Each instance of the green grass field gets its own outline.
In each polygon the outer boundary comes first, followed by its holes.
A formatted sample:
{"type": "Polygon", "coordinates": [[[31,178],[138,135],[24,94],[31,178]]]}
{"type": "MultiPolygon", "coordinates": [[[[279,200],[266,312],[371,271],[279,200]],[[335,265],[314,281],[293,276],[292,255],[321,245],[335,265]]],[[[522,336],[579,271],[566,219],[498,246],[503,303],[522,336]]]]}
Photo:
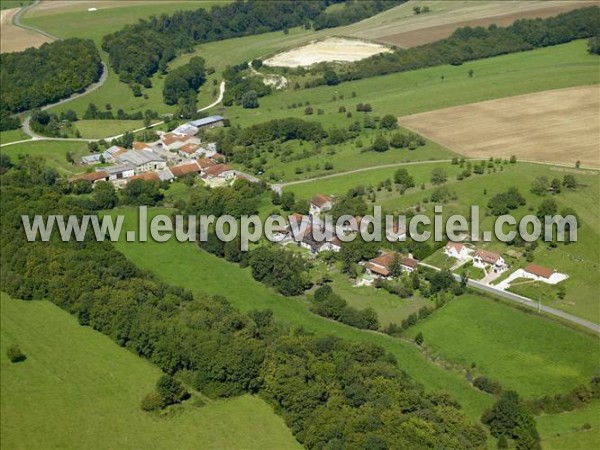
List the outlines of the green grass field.
{"type": "Polygon", "coordinates": [[[46,160],[48,165],[57,169],[61,175],[66,176],[85,171],[85,167],[75,166],[66,161],[66,153],[70,150],[76,161],[81,156],[89,153],[86,142],[79,142],[41,141],[34,141],[13,145],[1,148],[0,153],[7,154],[15,162],[20,154],[38,155],[43,156],[46,160]]]}
{"type": "Polygon", "coordinates": [[[20,129],[12,130],[0,132],[0,144],[2,144],[24,140],[31,138],[20,129]]]}
{"type": "Polygon", "coordinates": [[[576,332],[564,326],[538,316],[514,310],[501,303],[466,295],[447,304],[425,321],[419,323],[410,330],[411,336],[422,331],[428,348],[445,359],[470,367],[472,362],[476,363],[478,373],[501,382],[504,388],[518,391],[524,397],[532,398],[566,391],[575,385],[589,382],[600,368],[600,348],[597,338],[576,332]]]}
{"type": "Polygon", "coordinates": [[[161,373],[155,366],[118,346],[107,337],[87,327],[81,327],[74,317],[47,301],[19,301],[1,293],[1,388],[1,428],[3,448],[30,448],[49,449],[82,448],[108,449],[123,448],[188,448],[213,448],[226,449],[249,448],[300,448],[281,418],[274,413],[270,406],[257,397],[247,396],[211,402],[201,408],[187,403],[167,417],[156,417],[140,410],[140,401],[154,386],[161,373]],[[16,343],[28,357],[23,363],[11,364],[5,354],[6,347],[16,343]]]}
{"type": "Polygon", "coordinates": [[[584,409],[552,415],[543,415],[536,418],[537,426],[539,432],[542,439],[542,448],[550,450],[578,449],[587,449],[598,448],[600,444],[600,401],[595,401],[584,409]],[[587,424],[591,425],[591,428],[583,427],[587,424]]]}
{"type": "Polygon", "coordinates": [[[144,120],[128,120],[124,121],[116,120],[79,120],[73,124],[80,132],[82,138],[99,139],[118,135],[128,131],[132,131],[144,127],[144,120]]]}

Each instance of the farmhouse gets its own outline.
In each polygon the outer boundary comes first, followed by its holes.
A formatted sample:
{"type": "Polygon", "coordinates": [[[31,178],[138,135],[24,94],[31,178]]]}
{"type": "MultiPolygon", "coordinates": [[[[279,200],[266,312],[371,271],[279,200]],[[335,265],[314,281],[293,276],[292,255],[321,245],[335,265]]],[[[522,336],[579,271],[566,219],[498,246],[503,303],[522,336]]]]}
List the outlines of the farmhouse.
{"type": "Polygon", "coordinates": [[[365,264],[368,273],[373,276],[385,278],[389,277],[393,268],[394,258],[399,258],[400,267],[402,271],[411,272],[415,270],[418,266],[418,261],[409,257],[404,257],[394,251],[389,253],[385,253],[377,257],[372,259],[365,264]]]}
{"type": "Polygon", "coordinates": [[[448,242],[444,249],[444,252],[447,256],[462,260],[467,258],[469,256],[469,252],[466,246],[460,243],[452,242],[448,242]]]}
{"type": "Polygon", "coordinates": [[[117,157],[127,151],[124,147],[113,145],[107,149],[102,153],[103,159],[104,157],[105,162],[114,162],[117,157]]]}
{"type": "Polygon", "coordinates": [[[309,213],[312,215],[318,215],[323,212],[331,210],[333,203],[333,197],[325,195],[315,195],[311,200],[309,213]]]}
{"type": "Polygon", "coordinates": [[[523,277],[532,279],[538,281],[544,282],[550,284],[556,284],[561,281],[569,277],[552,269],[541,266],[534,264],[530,264],[524,268],[523,273],[523,277]]]}
{"type": "Polygon", "coordinates": [[[216,115],[200,119],[190,122],[187,124],[195,127],[200,130],[207,128],[224,127],[224,119],[221,115],[216,115]]]}
{"type": "Polygon", "coordinates": [[[109,181],[109,174],[103,170],[99,171],[81,174],[76,176],[71,179],[73,181],[84,180],[89,181],[94,185],[100,181],[109,181]]]}
{"type": "Polygon", "coordinates": [[[150,144],[142,142],[136,141],[137,142],[133,142],[132,147],[133,150],[139,150],[137,151],[144,150],[151,150],[151,148],[150,144]]]}
{"type": "Polygon", "coordinates": [[[475,253],[473,260],[474,266],[480,268],[491,267],[496,271],[500,271],[506,269],[507,267],[503,258],[499,254],[482,249],[478,249],[475,253]]]}
{"type": "Polygon", "coordinates": [[[81,158],[81,162],[86,165],[96,164],[101,162],[101,156],[103,155],[95,153],[97,154],[86,155],[81,158]]]}
{"type": "Polygon", "coordinates": [[[228,165],[224,164],[217,164],[213,166],[206,169],[202,177],[205,182],[211,187],[217,187],[222,186],[231,181],[235,178],[236,172],[233,168],[228,165]]]}
{"type": "Polygon", "coordinates": [[[161,181],[159,176],[158,173],[154,172],[145,172],[129,177],[126,182],[134,181],[132,180],[140,179],[146,181],[161,181]]]}
{"type": "Polygon", "coordinates": [[[106,172],[109,176],[109,181],[113,181],[126,179],[136,174],[135,168],[132,164],[128,163],[124,163],[106,167],[105,167],[99,171],[106,172]]]}
{"type": "Polygon", "coordinates": [[[178,152],[180,156],[188,158],[194,158],[200,156],[204,153],[204,149],[198,144],[194,143],[186,143],[180,147],[178,152]]]}
{"type": "Polygon", "coordinates": [[[201,170],[197,162],[194,161],[192,162],[171,167],[170,170],[174,177],[179,178],[177,177],[182,177],[189,174],[198,174],[201,170]]]}
{"type": "Polygon", "coordinates": [[[117,159],[120,163],[124,164],[125,163],[133,166],[136,174],[141,172],[163,170],[166,166],[166,162],[163,157],[150,150],[139,150],[141,151],[130,150],[118,156],[117,159]]]}

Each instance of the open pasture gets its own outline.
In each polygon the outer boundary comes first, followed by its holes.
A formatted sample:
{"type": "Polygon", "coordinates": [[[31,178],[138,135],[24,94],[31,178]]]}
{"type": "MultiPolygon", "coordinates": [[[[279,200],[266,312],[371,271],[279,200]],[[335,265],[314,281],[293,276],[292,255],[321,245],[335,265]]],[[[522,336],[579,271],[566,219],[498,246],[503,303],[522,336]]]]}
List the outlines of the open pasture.
{"type": "Polygon", "coordinates": [[[74,448],[112,449],[121,448],[141,448],[158,449],[171,448],[190,449],[199,447],[224,449],[253,448],[291,449],[300,447],[282,420],[262,399],[247,395],[235,398],[210,402],[202,407],[191,405],[192,399],[167,416],[159,417],[142,411],[139,406],[142,398],[152,390],[161,373],[158,368],[117,345],[107,337],[87,327],[80,326],[74,317],[47,301],[19,301],[1,293],[1,427],[3,448],[57,449],[74,448]],[[12,365],[6,356],[6,347],[17,343],[28,358],[23,362],[12,365]]]}
{"type": "Polygon", "coordinates": [[[516,156],[521,159],[545,162],[573,163],[580,161],[583,166],[600,167],[600,87],[596,85],[550,91],[494,100],[403,117],[399,118],[399,123],[454,151],[469,157],[479,158],[516,156]]]}
{"type": "Polygon", "coordinates": [[[423,332],[425,346],[446,359],[470,368],[475,362],[474,372],[501,382],[504,389],[512,389],[529,398],[565,392],[575,385],[589,382],[599,370],[600,350],[598,338],[576,332],[562,325],[536,315],[516,310],[497,302],[469,295],[465,295],[452,301],[410,330],[411,335],[423,332]]]}

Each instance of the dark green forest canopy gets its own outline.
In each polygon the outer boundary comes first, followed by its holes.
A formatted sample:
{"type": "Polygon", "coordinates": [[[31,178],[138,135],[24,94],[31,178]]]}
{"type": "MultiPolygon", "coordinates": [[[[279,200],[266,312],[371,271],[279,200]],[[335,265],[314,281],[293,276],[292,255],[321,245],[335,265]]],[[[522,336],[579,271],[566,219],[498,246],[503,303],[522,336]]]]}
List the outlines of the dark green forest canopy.
{"type": "MultiPolygon", "coordinates": [[[[337,82],[347,81],[447,64],[459,65],[464,62],[560,44],[597,35],[600,29],[600,8],[595,6],[575,10],[545,19],[519,19],[506,28],[491,25],[487,28],[481,27],[465,27],[457,29],[449,38],[409,49],[399,49],[391,53],[384,53],[346,65],[341,69],[337,68],[337,82]]],[[[307,87],[327,84],[329,79],[325,76],[307,83],[307,87]]]]}
{"type": "Polygon", "coordinates": [[[410,448],[482,448],[487,440],[482,427],[468,420],[454,401],[445,394],[425,392],[422,386],[405,374],[395,359],[378,346],[366,343],[355,343],[328,336],[317,337],[298,330],[289,330],[274,321],[269,310],[241,314],[222,297],[195,297],[186,290],[168,285],[139,269],[107,242],[98,242],[89,237],[82,242],[61,242],[56,235],[48,242],[26,242],[20,215],[77,214],[92,213],[86,195],[64,194],[66,181],[59,179],[47,169],[39,158],[25,157],[13,163],[4,156],[2,160],[0,182],[0,258],[2,287],[10,296],[27,300],[48,299],[77,317],[80,323],[94,328],[141,357],[147,358],[169,374],[187,371],[193,387],[212,397],[227,397],[247,392],[258,393],[269,401],[284,418],[298,440],[308,448],[410,448]]]}
{"type": "Polygon", "coordinates": [[[0,54],[0,69],[1,85],[0,108],[3,113],[9,112],[13,113],[20,112],[45,105],[70,96],[74,93],[81,91],[91,84],[99,80],[102,73],[102,63],[97,49],[92,40],[86,40],[75,38],[43,44],[40,48],[32,48],[19,52],[0,54]]]}
{"type": "Polygon", "coordinates": [[[175,57],[178,51],[192,51],[195,44],[286,29],[302,25],[310,27],[313,22],[316,29],[343,25],[361,20],[404,2],[404,0],[387,0],[348,2],[341,10],[326,12],[326,8],[331,4],[345,2],[343,0],[298,1],[290,0],[275,1],[238,1],[222,6],[215,6],[209,11],[202,9],[191,11],[177,11],[171,16],[164,14],[159,17],[153,16],[134,25],[127,25],[122,30],[103,37],[102,48],[109,53],[111,66],[124,82],[150,86],[150,77],[160,68],[175,57]]]}

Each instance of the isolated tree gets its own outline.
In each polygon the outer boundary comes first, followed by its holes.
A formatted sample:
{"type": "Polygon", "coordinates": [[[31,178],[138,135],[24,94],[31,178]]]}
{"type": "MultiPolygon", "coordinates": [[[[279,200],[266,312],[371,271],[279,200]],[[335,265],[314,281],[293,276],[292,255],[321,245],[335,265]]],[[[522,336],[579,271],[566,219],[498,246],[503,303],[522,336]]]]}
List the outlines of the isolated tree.
{"type": "Polygon", "coordinates": [[[313,108],[311,106],[307,106],[305,109],[304,114],[307,115],[312,115],[314,112],[313,108]]]}
{"type": "Polygon", "coordinates": [[[414,341],[415,343],[420,346],[424,341],[424,337],[421,331],[415,336],[414,341]]]}
{"type": "Polygon", "coordinates": [[[258,96],[257,92],[253,90],[251,90],[243,94],[241,101],[242,103],[242,107],[246,109],[252,109],[257,108],[259,107],[258,96]]]}
{"type": "Polygon", "coordinates": [[[472,69],[471,68],[468,72],[469,79],[470,78],[472,78],[474,74],[474,70],[472,69]]]}
{"type": "Polygon", "coordinates": [[[293,192],[292,192],[287,191],[282,193],[281,198],[281,205],[283,210],[286,211],[291,211],[294,209],[295,203],[295,196],[293,192]]]}
{"type": "Polygon", "coordinates": [[[430,180],[432,184],[437,185],[445,183],[447,180],[447,175],[445,171],[441,168],[434,168],[431,174],[431,178],[430,180]]]}
{"type": "Polygon", "coordinates": [[[546,216],[554,216],[557,212],[557,204],[555,200],[551,199],[546,199],[539,206],[536,214],[538,218],[542,219],[546,216]]]}
{"type": "Polygon", "coordinates": [[[407,189],[415,186],[413,177],[409,174],[408,170],[404,168],[400,168],[395,172],[394,177],[394,182],[401,185],[407,189]]]}
{"type": "Polygon", "coordinates": [[[561,181],[557,178],[555,178],[551,181],[550,186],[551,188],[554,193],[556,194],[560,193],[561,189],[561,181]]]}
{"type": "Polygon", "coordinates": [[[20,349],[18,345],[15,344],[8,347],[6,352],[7,356],[12,363],[17,363],[26,360],[26,356],[20,349]]]}
{"type": "Polygon", "coordinates": [[[550,187],[550,184],[547,177],[545,176],[541,176],[543,177],[538,177],[533,180],[531,187],[531,192],[538,195],[545,195],[547,194],[550,187]]]}
{"type": "Polygon", "coordinates": [[[339,80],[338,76],[335,71],[331,70],[329,70],[324,73],[323,78],[325,82],[328,86],[333,86],[339,84],[339,80]]]}
{"type": "Polygon", "coordinates": [[[189,394],[181,382],[169,375],[165,374],[158,381],[156,385],[157,392],[161,396],[163,407],[175,403],[179,403],[189,397],[189,394]]]}
{"type": "Polygon", "coordinates": [[[393,115],[387,114],[381,119],[380,124],[381,128],[388,129],[393,129],[397,128],[397,120],[393,115]]]}
{"type": "Polygon", "coordinates": [[[574,175],[569,174],[565,175],[564,175],[562,184],[565,188],[570,189],[576,189],[577,187],[577,181],[574,175]]]}
{"type": "Polygon", "coordinates": [[[389,143],[385,137],[383,136],[377,136],[374,141],[372,148],[374,151],[379,152],[384,152],[388,150],[389,148],[389,143]]]}

